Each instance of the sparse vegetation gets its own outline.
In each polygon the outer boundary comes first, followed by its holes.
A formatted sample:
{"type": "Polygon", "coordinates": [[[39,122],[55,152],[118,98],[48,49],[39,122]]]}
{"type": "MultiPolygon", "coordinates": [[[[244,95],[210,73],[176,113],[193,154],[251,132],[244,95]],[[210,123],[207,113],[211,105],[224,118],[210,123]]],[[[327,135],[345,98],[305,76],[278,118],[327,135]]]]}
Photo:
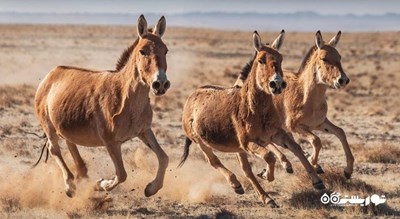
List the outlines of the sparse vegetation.
{"type": "Polygon", "coordinates": [[[309,179],[305,172],[297,173],[297,180],[294,180],[290,188],[292,192],[290,203],[294,208],[301,209],[306,209],[323,211],[336,212],[337,214],[344,213],[354,216],[358,215],[373,216],[381,215],[392,216],[400,216],[400,212],[390,207],[386,203],[376,206],[372,204],[367,206],[334,206],[327,204],[323,204],[320,200],[322,195],[326,193],[330,196],[334,191],[342,195],[355,196],[366,197],[374,194],[389,195],[383,190],[358,179],[347,180],[343,175],[341,169],[330,167],[325,168],[325,172],[322,176],[322,180],[324,181],[327,187],[327,191],[317,191],[317,192],[310,187],[306,187],[303,185],[309,185],[309,179]]]}
{"type": "Polygon", "coordinates": [[[28,85],[23,85],[13,86],[7,85],[3,85],[1,86],[0,87],[0,107],[5,107],[10,108],[15,106],[26,105],[32,105],[33,103],[35,90],[34,86],[28,85]]]}
{"type": "MultiPolygon", "coordinates": [[[[261,181],[262,185],[282,208],[269,210],[256,198],[249,182],[244,179],[235,155],[229,154],[223,156],[222,162],[235,173],[247,192],[240,197],[234,193],[219,172],[210,167],[199,149],[193,144],[188,162],[180,169],[175,168],[182,153],[183,139],[181,124],[181,111],[188,94],[200,86],[212,83],[230,87],[236,79],[235,75],[254,53],[249,39],[252,32],[236,32],[200,29],[171,28],[167,31],[165,40],[170,50],[167,60],[171,89],[164,97],[151,99],[154,109],[153,126],[160,144],[171,158],[163,189],[154,197],[144,197],[143,190],[156,171],[156,158],[145,145],[135,140],[124,143],[123,150],[128,177],[125,183],[105,197],[105,193],[92,191],[96,180],[114,172],[113,166],[105,148],[94,148],[78,147],[89,168],[89,179],[77,181],[80,196],[70,199],[63,193],[61,177],[55,160],[50,157],[47,163],[41,162],[35,169],[30,168],[38,157],[43,140],[27,134],[23,131],[41,133],[35,115],[33,105],[35,91],[39,81],[53,67],[64,64],[101,69],[111,69],[120,52],[131,42],[134,29],[130,27],[47,25],[34,26],[26,25],[0,25],[1,32],[10,44],[19,46],[0,50],[3,71],[1,76],[17,75],[14,85],[0,85],[0,218],[145,218],[370,218],[379,217],[394,218],[400,216],[400,203],[399,170],[400,114],[397,81],[400,81],[398,56],[400,47],[393,48],[389,51],[375,52],[388,48],[376,43],[381,42],[397,45],[398,33],[344,33],[339,47],[345,72],[351,79],[349,86],[339,91],[328,90],[329,118],[346,131],[355,158],[353,178],[347,181],[342,174],[345,163],[345,157],[338,138],[318,133],[323,143],[319,161],[325,171],[321,177],[328,189],[322,193],[312,189],[311,182],[304,170],[287,150],[288,159],[294,164],[294,175],[289,175],[278,165],[274,182],[261,181]],[[320,197],[325,192],[329,193],[335,191],[348,195],[386,194],[388,201],[383,205],[364,207],[335,207],[321,204],[320,197]],[[27,69],[36,71],[37,79],[27,81],[28,76],[27,69]],[[229,39],[210,45],[216,38],[229,39]],[[381,54],[394,54],[385,56],[384,63],[381,54]],[[23,40],[33,40],[29,45],[23,40]],[[369,58],[370,53],[378,57],[369,58]],[[26,82],[31,85],[17,85],[26,82]],[[106,33],[114,32],[113,37],[106,33]]],[[[303,56],[311,46],[313,33],[288,33],[282,52],[284,59],[283,68],[297,70],[303,56]]],[[[62,144],[61,149],[67,162],[75,174],[73,162],[66,146],[62,144]]],[[[266,163],[252,157],[253,170],[256,174],[266,163]]],[[[311,153],[310,145],[306,144],[303,148],[311,153]]],[[[274,37],[277,33],[260,33],[274,37]]]]}
{"type": "Polygon", "coordinates": [[[366,147],[360,144],[355,146],[355,150],[357,150],[357,158],[358,160],[363,162],[380,163],[384,163],[399,164],[400,162],[400,146],[387,143],[383,143],[381,144],[377,144],[372,146],[366,147]]]}
{"type": "Polygon", "coordinates": [[[18,199],[13,198],[9,197],[3,197],[2,199],[1,197],[2,211],[3,211],[7,213],[13,213],[21,210],[22,208],[22,207],[18,199]]]}

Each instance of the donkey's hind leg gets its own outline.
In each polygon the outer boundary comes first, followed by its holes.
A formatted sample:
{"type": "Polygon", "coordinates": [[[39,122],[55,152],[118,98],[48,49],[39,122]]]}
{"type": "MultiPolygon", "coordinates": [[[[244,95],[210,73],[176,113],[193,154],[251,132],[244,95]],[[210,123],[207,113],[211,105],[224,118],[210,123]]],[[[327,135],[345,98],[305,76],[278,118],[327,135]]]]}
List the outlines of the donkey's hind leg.
{"type": "Polygon", "coordinates": [[[244,194],[244,190],[242,186],[235,175],[223,165],[216,155],[213,153],[212,149],[200,140],[199,143],[200,147],[211,166],[212,166],[216,169],[221,172],[221,174],[225,176],[226,179],[232,188],[234,189],[235,193],[240,194],[244,194]]]}
{"type": "Polygon", "coordinates": [[[66,143],[74,161],[77,171],[77,178],[87,178],[87,169],[86,165],[81,156],[77,148],[76,144],[73,143],[69,141],[66,141],[66,143]]]}
{"type": "Polygon", "coordinates": [[[58,137],[54,132],[53,134],[49,134],[47,135],[49,139],[49,151],[53,158],[54,158],[61,169],[63,175],[65,186],[65,191],[68,197],[73,197],[75,193],[76,188],[74,182],[73,183],[74,177],[74,176],[67,166],[61,154],[60,148],[58,142],[59,138],[58,137]]]}

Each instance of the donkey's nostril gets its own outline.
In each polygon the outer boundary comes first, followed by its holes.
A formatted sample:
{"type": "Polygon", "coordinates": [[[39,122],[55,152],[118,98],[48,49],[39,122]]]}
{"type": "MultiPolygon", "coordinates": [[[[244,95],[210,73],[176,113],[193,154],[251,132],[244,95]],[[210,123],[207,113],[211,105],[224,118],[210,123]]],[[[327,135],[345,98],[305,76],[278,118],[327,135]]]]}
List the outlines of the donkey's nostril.
{"type": "Polygon", "coordinates": [[[276,88],[277,85],[275,81],[270,81],[269,83],[269,87],[272,88],[276,88]]]}
{"type": "Polygon", "coordinates": [[[152,84],[152,88],[156,90],[157,90],[161,87],[161,83],[158,81],[154,81],[152,84]]]}
{"type": "Polygon", "coordinates": [[[349,84],[350,80],[351,79],[347,78],[346,83],[346,85],[349,84]]]}
{"type": "Polygon", "coordinates": [[[344,81],[341,77],[338,81],[339,84],[342,85],[344,81]]]}
{"type": "Polygon", "coordinates": [[[170,81],[167,80],[164,84],[164,89],[167,90],[170,86],[170,84],[171,86],[170,81]]]}
{"type": "Polygon", "coordinates": [[[284,89],[287,87],[287,83],[284,81],[283,81],[281,86],[283,90],[284,89]]]}

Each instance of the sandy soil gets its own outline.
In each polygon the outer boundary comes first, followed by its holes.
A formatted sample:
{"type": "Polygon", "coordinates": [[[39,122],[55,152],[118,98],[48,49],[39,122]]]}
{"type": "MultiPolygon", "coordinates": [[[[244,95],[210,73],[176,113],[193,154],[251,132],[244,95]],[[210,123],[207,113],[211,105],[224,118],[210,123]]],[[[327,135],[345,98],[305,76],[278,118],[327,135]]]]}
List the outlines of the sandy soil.
{"type": "MultiPolygon", "coordinates": [[[[188,95],[201,85],[214,84],[229,86],[233,84],[240,68],[251,56],[253,52],[251,33],[202,29],[168,28],[164,39],[169,49],[167,74],[173,85],[166,95],[157,99],[153,97],[154,111],[153,128],[160,143],[170,157],[170,163],[163,189],[153,197],[146,198],[143,193],[144,187],[155,175],[157,161],[153,153],[143,144],[135,139],[123,145],[124,160],[128,175],[128,180],[109,193],[93,192],[94,182],[101,177],[111,177],[115,172],[105,148],[79,148],[89,168],[89,179],[78,181],[77,196],[71,199],[64,194],[60,170],[52,158],[32,169],[44,141],[26,132],[42,133],[34,114],[33,101],[35,90],[41,79],[56,65],[69,65],[97,69],[113,69],[120,53],[136,39],[136,27],[86,26],[62,26],[0,25],[0,201],[0,218],[185,218],[189,217],[214,218],[286,218],[290,217],[321,218],[353,218],[390,217],[400,216],[400,146],[400,91],[398,82],[400,78],[400,57],[399,32],[367,33],[343,33],[338,49],[342,56],[342,64],[352,82],[344,90],[328,90],[329,118],[345,130],[356,160],[355,171],[351,180],[345,180],[341,175],[345,162],[344,153],[338,140],[333,136],[317,133],[324,140],[319,161],[326,173],[322,177],[329,190],[344,194],[365,196],[375,194],[386,195],[387,203],[374,207],[342,207],[321,205],[319,199],[323,193],[313,190],[303,168],[290,152],[284,150],[294,165],[296,173],[289,175],[277,164],[276,181],[270,182],[259,179],[262,185],[280,205],[280,209],[269,209],[257,200],[255,193],[240,171],[235,155],[218,153],[224,163],[236,174],[247,192],[241,196],[235,194],[222,176],[207,163],[198,147],[193,144],[187,163],[180,169],[176,168],[182,153],[184,136],[180,124],[181,110],[188,95]]],[[[314,44],[314,33],[288,33],[281,51],[284,57],[283,68],[297,70],[304,54],[314,44]]],[[[265,164],[260,159],[252,158],[253,171],[259,172],[265,164]]],[[[271,42],[279,33],[260,33],[264,42],[271,42]]],[[[73,170],[72,159],[62,144],[67,162],[73,170]]],[[[329,40],[335,33],[323,33],[324,39],[329,40]]],[[[303,148],[311,153],[310,145],[302,144],[303,148]]]]}

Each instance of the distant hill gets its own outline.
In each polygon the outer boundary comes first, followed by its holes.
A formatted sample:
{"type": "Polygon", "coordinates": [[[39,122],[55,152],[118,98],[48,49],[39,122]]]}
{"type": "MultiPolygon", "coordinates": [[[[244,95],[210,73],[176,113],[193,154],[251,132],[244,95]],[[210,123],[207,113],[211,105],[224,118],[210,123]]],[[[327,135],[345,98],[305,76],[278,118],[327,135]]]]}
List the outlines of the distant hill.
{"type": "MultiPolygon", "coordinates": [[[[190,27],[198,27],[233,30],[279,30],[284,29],[288,31],[314,31],[318,29],[325,31],[334,31],[338,30],[349,31],[400,31],[400,14],[371,15],[322,15],[312,12],[282,13],[273,14],[251,13],[236,13],[214,12],[200,13],[202,12],[192,12],[194,13],[174,14],[166,15],[168,25],[190,27]]],[[[114,14],[92,13],[71,13],[67,14],[47,13],[28,13],[0,12],[0,23],[50,24],[89,24],[112,25],[129,25],[136,24],[137,14],[114,14]]],[[[160,16],[159,14],[145,14],[150,23],[154,23],[160,16]]]]}

